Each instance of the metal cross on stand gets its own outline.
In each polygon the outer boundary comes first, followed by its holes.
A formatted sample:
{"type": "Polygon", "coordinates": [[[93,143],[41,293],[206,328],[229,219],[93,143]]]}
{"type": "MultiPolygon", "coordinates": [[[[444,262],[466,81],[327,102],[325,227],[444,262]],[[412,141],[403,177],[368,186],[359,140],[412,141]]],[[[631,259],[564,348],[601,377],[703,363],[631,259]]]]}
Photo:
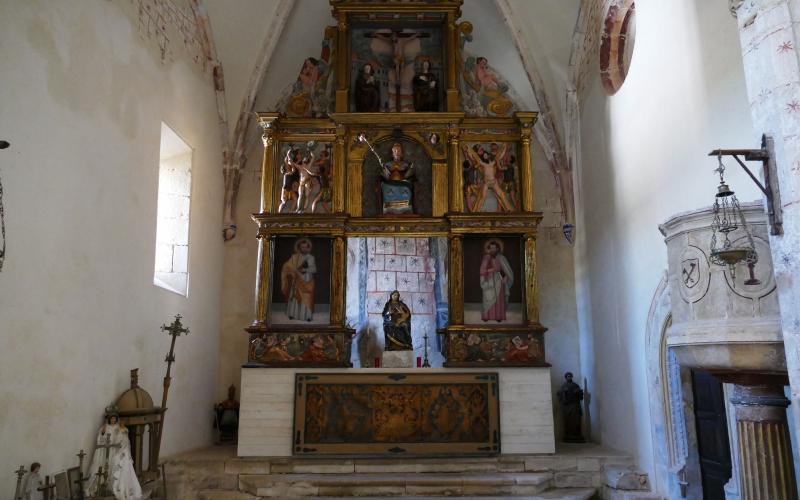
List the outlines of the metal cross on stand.
{"type": "Polygon", "coordinates": [[[174,351],[176,338],[182,334],[188,335],[191,331],[187,328],[184,328],[181,322],[182,316],[176,315],[174,321],[168,326],[163,324],[160,331],[167,332],[171,337],[171,343],[170,350],[165,359],[167,363],[167,371],[163,383],[163,391],[161,407],[162,415],[162,421],[160,425],[156,442],[156,452],[153,456],[158,457],[160,451],[161,437],[163,435],[164,419],[165,413],[167,409],[167,403],[168,393],[171,382],[171,365],[175,360],[174,351]]]}
{"type": "Polygon", "coordinates": [[[74,482],[77,486],[78,493],[77,498],[79,500],[84,500],[86,499],[84,487],[83,483],[89,480],[89,476],[84,476],[83,469],[83,462],[86,454],[82,448],[76,456],[79,458],[78,477],[74,482]]]}
{"type": "Polygon", "coordinates": [[[55,482],[50,482],[50,476],[46,474],[44,484],[36,490],[44,493],[42,493],[43,500],[56,500],[55,496],[52,491],[56,487],[55,482]]]}
{"type": "Polygon", "coordinates": [[[427,332],[425,332],[424,339],[424,358],[422,366],[424,368],[429,368],[430,366],[428,356],[428,337],[429,339],[427,332]]]}
{"type": "Polygon", "coordinates": [[[14,500],[23,500],[22,484],[22,480],[27,471],[22,464],[19,469],[14,472],[17,476],[17,480],[15,493],[14,500]]]}
{"type": "Polygon", "coordinates": [[[107,483],[108,476],[107,474],[109,463],[109,453],[111,448],[120,448],[122,444],[110,444],[111,436],[106,435],[104,444],[97,444],[96,449],[104,449],[104,465],[98,469],[98,474],[99,494],[104,495],[108,494],[107,483]]]}

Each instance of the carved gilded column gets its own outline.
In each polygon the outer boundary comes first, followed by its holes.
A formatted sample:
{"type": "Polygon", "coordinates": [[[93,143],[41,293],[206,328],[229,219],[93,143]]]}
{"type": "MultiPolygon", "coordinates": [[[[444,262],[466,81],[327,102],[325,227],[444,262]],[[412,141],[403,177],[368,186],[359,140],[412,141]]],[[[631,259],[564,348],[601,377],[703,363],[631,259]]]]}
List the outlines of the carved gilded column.
{"type": "Polygon", "coordinates": [[[786,413],[789,402],[784,396],[783,385],[742,386],[736,384],[732,401],[735,408],[740,474],[740,491],[742,500],[770,500],[777,499],[794,500],[798,499],[795,478],[791,444],[786,413]]]}
{"type": "Polygon", "coordinates": [[[336,94],[336,112],[342,113],[348,111],[348,101],[349,75],[348,66],[349,58],[348,35],[348,27],[345,13],[339,13],[339,17],[337,25],[338,30],[337,37],[337,53],[336,64],[337,68],[336,77],[337,81],[336,94]]]}
{"type": "Polygon", "coordinates": [[[433,200],[432,215],[435,217],[442,217],[448,210],[448,201],[449,195],[448,176],[449,164],[442,162],[434,162],[432,166],[433,172],[433,200]]]}
{"type": "Polygon", "coordinates": [[[258,249],[255,296],[255,319],[252,326],[265,326],[267,322],[267,317],[269,294],[269,285],[271,260],[274,237],[269,237],[265,235],[259,234],[258,239],[258,249]]]}
{"type": "Polygon", "coordinates": [[[462,169],[460,161],[460,129],[456,124],[450,124],[448,131],[448,143],[449,147],[448,158],[450,174],[450,212],[459,213],[464,212],[463,179],[462,169]]]}
{"type": "Polygon", "coordinates": [[[347,213],[352,217],[362,217],[362,194],[363,184],[362,165],[357,162],[349,162],[347,170],[347,213]]]}
{"type": "Polygon", "coordinates": [[[260,117],[260,124],[263,130],[262,139],[264,147],[264,152],[262,164],[261,181],[261,190],[260,213],[271,211],[273,202],[273,178],[274,168],[273,161],[275,154],[274,150],[275,146],[275,128],[277,118],[277,114],[271,114],[267,116],[260,117]]]}
{"type": "Polygon", "coordinates": [[[525,235],[524,253],[525,265],[525,289],[526,311],[527,323],[531,326],[535,326],[539,324],[538,294],[536,261],[536,242],[535,235],[525,235]]]}
{"type": "Polygon", "coordinates": [[[345,273],[346,265],[346,248],[344,236],[335,236],[333,239],[331,281],[331,297],[330,325],[343,326],[344,322],[345,300],[345,285],[346,277],[345,273]]]}
{"type": "Polygon", "coordinates": [[[334,213],[340,213],[344,212],[344,204],[346,189],[346,177],[345,173],[346,167],[346,128],[342,125],[337,125],[336,130],[337,135],[334,147],[334,156],[332,177],[334,182],[332,198],[333,210],[334,213]]]}
{"type": "Polygon", "coordinates": [[[453,112],[460,111],[459,95],[457,85],[457,69],[459,53],[458,44],[458,31],[456,23],[455,13],[451,12],[447,15],[446,53],[448,54],[448,59],[446,79],[447,90],[446,93],[446,110],[453,112]]]}
{"type": "Polygon", "coordinates": [[[522,207],[523,212],[530,212],[534,210],[534,191],[532,169],[531,141],[533,124],[535,120],[536,113],[517,113],[516,115],[520,123],[520,140],[521,144],[520,159],[520,172],[522,207]]]}
{"type": "Polygon", "coordinates": [[[449,322],[451,326],[458,325],[463,325],[463,243],[463,238],[460,236],[451,236],[449,244],[450,244],[449,255],[450,260],[449,277],[450,286],[449,293],[449,322]]]}

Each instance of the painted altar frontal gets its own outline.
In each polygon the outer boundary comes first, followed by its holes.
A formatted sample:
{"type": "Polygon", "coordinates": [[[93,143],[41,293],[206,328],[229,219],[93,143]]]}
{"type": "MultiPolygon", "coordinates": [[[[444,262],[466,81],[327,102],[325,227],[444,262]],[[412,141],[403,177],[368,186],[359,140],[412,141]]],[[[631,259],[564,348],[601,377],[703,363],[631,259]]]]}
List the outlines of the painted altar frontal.
{"type": "Polygon", "coordinates": [[[468,21],[459,22],[461,0],[424,1],[330,0],[337,25],[324,30],[321,56],[304,59],[297,81],[286,88],[276,111],[259,113],[264,145],[260,211],[252,216],[259,229],[255,319],[247,329],[248,361],[243,370],[239,452],[241,456],[330,455],[467,455],[553,452],[552,404],[544,335],[537,308],[536,241],[541,213],[534,212],[531,137],[537,114],[519,110],[513,89],[484,57],[470,55],[467,44],[473,29],[468,21]]]}

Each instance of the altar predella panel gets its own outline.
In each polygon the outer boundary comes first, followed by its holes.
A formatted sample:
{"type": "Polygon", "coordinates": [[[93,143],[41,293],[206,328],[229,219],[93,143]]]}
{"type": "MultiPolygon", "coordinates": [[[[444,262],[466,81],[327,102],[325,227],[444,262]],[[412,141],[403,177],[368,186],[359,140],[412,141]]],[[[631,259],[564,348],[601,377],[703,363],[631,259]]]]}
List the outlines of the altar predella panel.
{"type": "Polygon", "coordinates": [[[293,452],[297,455],[434,455],[439,454],[494,455],[500,452],[498,373],[440,373],[332,374],[297,374],[295,393],[294,444],[293,452]]]}

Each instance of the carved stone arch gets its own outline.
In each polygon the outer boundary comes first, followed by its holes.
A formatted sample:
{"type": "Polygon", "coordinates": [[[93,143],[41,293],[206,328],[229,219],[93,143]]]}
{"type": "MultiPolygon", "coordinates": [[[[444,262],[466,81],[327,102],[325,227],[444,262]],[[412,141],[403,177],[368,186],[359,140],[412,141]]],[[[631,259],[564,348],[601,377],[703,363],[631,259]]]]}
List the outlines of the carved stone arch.
{"type": "Polygon", "coordinates": [[[635,0],[612,0],[607,10],[604,22],[600,48],[600,66],[602,83],[608,95],[614,95],[620,88],[626,78],[631,58],[635,35],[635,0]]]}
{"type": "Polygon", "coordinates": [[[666,346],[666,336],[672,320],[670,296],[666,270],[654,294],[648,314],[646,333],[646,358],[652,439],[654,476],[652,479],[654,491],[672,498],[680,498],[682,475],[688,458],[687,429],[683,401],[685,392],[680,367],[675,357],[666,346]]]}

